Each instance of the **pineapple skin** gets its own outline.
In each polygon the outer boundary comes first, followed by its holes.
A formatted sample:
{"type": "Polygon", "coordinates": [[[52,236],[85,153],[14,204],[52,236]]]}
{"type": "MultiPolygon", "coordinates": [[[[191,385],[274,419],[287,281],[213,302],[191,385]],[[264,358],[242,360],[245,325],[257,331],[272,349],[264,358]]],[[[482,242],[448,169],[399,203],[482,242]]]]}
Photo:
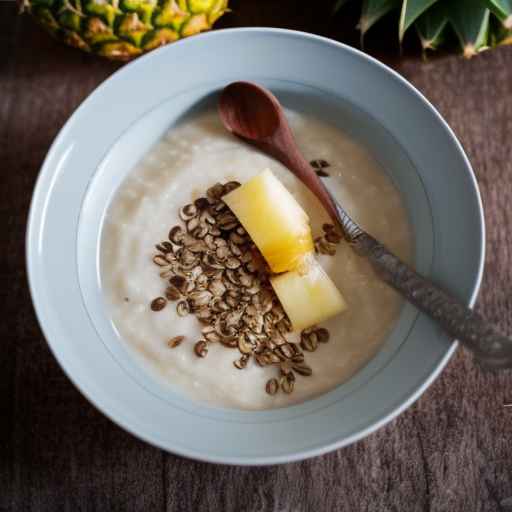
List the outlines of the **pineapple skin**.
{"type": "Polygon", "coordinates": [[[23,9],[29,13],[53,36],[71,46],[114,60],[127,61],[156,48],[209,29],[228,9],[228,0],[24,0],[23,9]]]}

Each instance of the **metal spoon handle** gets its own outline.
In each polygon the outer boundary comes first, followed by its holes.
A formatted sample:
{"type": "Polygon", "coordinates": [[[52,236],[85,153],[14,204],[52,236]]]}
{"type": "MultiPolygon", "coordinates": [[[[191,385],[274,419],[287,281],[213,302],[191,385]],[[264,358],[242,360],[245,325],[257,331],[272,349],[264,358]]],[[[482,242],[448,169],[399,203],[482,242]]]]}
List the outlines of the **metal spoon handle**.
{"type": "Polygon", "coordinates": [[[429,280],[421,276],[370,235],[365,232],[361,231],[352,242],[356,251],[367,258],[384,281],[401,293],[404,297],[422,311],[439,323],[448,335],[458,340],[469,349],[473,351],[480,363],[489,368],[512,368],[512,340],[502,335],[491,325],[484,320],[479,314],[462,304],[451,295],[435,285],[429,280]]]}
{"type": "MultiPolygon", "coordinates": [[[[502,335],[479,315],[430,281],[418,274],[383,245],[363,230],[346,212],[327,189],[322,180],[314,179],[304,174],[308,179],[296,172],[298,176],[306,183],[317,196],[333,219],[338,222],[347,241],[352,244],[358,253],[366,257],[383,280],[395,289],[420,310],[439,323],[448,335],[458,340],[471,351],[482,365],[489,368],[512,368],[512,340],[502,335]],[[325,202],[325,194],[329,197],[330,201],[325,202]]],[[[294,169],[310,165],[299,160],[295,162],[284,162],[288,167],[294,169]]]]}

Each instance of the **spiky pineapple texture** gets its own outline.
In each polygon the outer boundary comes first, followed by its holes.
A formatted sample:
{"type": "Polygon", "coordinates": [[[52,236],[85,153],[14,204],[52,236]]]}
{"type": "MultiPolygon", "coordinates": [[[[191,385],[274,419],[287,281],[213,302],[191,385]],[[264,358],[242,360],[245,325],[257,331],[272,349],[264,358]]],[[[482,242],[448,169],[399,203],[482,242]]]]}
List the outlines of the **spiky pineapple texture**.
{"type": "Polygon", "coordinates": [[[23,8],[35,17],[38,22],[54,36],[75,47],[116,60],[128,60],[155,48],[211,28],[215,21],[226,12],[229,0],[24,0],[23,8]]]}
{"type": "MultiPolygon", "coordinates": [[[[512,44],[512,0],[362,0],[361,15],[358,27],[361,32],[361,41],[369,29],[378,21],[389,13],[396,12],[398,39],[401,43],[407,30],[414,28],[419,37],[424,51],[438,49],[452,40],[456,41],[464,56],[469,58],[481,51],[500,44],[512,44]]],[[[346,4],[354,0],[336,0],[335,11],[340,9],[346,4]]]]}

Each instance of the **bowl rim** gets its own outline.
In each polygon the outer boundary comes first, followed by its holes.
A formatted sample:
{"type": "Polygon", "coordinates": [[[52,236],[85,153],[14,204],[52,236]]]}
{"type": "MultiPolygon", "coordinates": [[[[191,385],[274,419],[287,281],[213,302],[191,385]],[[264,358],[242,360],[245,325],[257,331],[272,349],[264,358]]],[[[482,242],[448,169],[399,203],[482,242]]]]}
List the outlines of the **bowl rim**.
{"type": "MultiPolygon", "coordinates": [[[[95,400],[91,392],[79,383],[68,370],[66,362],[49,338],[47,322],[41,308],[34,277],[36,270],[35,230],[36,208],[41,199],[42,182],[49,171],[51,158],[67,132],[70,125],[82,112],[92,95],[100,94],[104,86],[119,75],[152,59],[158,54],[168,51],[168,45],[141,56],[117,70],[101,83],[85,98],[68,119],[55,138],[48,151],[38,174],[33,191],[28,216],[25,243],[25,256],[29,289],[37,319],[49,348],[67,377],[90,403],[116,424],[136,437],[165,451],[171,451],[168,446],[140,432],[110,411],[106,404],[95,400]]],[[[454,144],[465,165],[478,206],[479,239],[478,269],[468,302],[468,307],[474,307],[482,282],[485,258],[485,219],[481,196],[474,171],[461,144],[449,125],[424,95],[396,71],[364,52],[345,44],[323,36],[290,29],[259,27],[242,27],[240,28],[219,29],[191,37],[195,41],[203,41],[229,34],[259,33],[263,35],[270,34],[308,39],[341,49],[363,59],[391,75],[416,96],[444,128],[454,144]]],[[[256,466],[294,462],[321,455],[354,443],[364,438],[390,422],[416,401],[439,375],[448,362],[458,346],[458,341],[453,341],[443,357],[424,381],[410,396],[388,414],[361,430],[349,436],[324,445],[290,454],[255,458],[209,455],[191,450],[172,449],[172,453],[199,461],[235,465],[245,465],[256,466]]],[[[173,47],[187,44],[190,40],[186,38],[172,44],[173,47]]]]}

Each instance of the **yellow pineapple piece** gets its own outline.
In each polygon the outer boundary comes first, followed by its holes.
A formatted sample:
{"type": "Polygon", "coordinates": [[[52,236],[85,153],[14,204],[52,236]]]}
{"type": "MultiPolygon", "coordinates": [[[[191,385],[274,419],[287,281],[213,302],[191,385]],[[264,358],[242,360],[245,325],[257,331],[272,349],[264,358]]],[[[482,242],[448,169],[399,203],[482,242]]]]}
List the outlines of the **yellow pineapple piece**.
{"type": "Polygon", "coordinates": [[[271,283],[280,301],[292,324],[293,330],[298,331],[319,323],[344,311],[347,307],[345,300],[333,282],[320,265],[313,255],[307,255],[298,269],[271,278],[271,283]]]}
{"type": "Polygon", "coordinates": [[[308,216],[292,195],[274,175],[270,170],[266,170],[223,197],[224,201],[237,217],[263,255],[274,274],[295,269],[305,254],[311,252],[314,248],[308,216]]]}

